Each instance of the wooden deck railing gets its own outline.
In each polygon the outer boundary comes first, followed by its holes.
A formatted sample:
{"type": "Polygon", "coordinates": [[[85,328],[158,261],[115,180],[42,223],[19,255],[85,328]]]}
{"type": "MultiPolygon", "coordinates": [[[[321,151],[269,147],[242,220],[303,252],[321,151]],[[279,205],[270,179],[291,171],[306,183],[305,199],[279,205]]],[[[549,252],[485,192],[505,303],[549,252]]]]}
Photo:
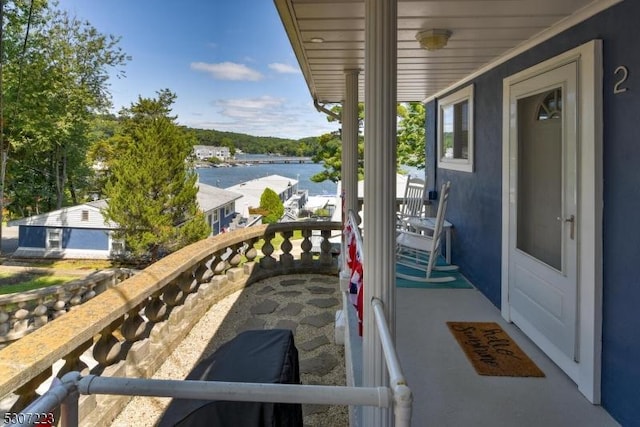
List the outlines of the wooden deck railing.
{"type": "MultiPolygon", "coordinates": [[[[342,224],[333,222],[293,222],[251,227],[226,233],[198,242],[170,255],[115,286],[109,288],[57,319],[51,321],[0,351],[0,401],[11,404],[3,410],[13,412],[21,410],[38,395],[37,388],[54,374],[58,378],[71,371],[109,376],[150,377],[206,310],[222,298],[258,280],[279,275],[314,273],[337,275],[338,265],[332,254],[329,238],[334,230],[339,232],[342,224]],[[301,230],[303,238],[299,251],[293,251],[292,237],[295,230],[301,230]],[[319,254],[313,254],[311,238],[315,231],[322,236],[319,254]],[[277,234],[283,237],[278,255],[272,242],[277,234]],[[53,365],[64,360],[62,368],[54,372],[53,365]],[[265,241],[259,252],[255,245],[261,238],[265,241]],[[93,358],[90,370],[86,358],[93,358]]],[[[80,398],[80,419],[88,425],[103,425],[102,420],[112,419],[130,399],[125,396],[91,396],[80,398]]]]}

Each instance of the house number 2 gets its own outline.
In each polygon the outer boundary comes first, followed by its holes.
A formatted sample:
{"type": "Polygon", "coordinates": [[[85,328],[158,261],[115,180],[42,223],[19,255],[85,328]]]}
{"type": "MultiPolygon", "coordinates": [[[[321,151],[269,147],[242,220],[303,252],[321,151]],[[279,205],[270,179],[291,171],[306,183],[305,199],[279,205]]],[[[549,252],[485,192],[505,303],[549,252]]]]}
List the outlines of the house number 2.
{"type": "Polygon", "coordinates": [[[619,80],[615,83],[613,93],[616,94],[622,93],[627,91],[629,89],[625,87],[622,87],[622,84],[627,80],[628,76],[628,70],[626,66],[619,66],[615,69],[614,74],[616,75],[620,75],[620,76],[619,80]]]}

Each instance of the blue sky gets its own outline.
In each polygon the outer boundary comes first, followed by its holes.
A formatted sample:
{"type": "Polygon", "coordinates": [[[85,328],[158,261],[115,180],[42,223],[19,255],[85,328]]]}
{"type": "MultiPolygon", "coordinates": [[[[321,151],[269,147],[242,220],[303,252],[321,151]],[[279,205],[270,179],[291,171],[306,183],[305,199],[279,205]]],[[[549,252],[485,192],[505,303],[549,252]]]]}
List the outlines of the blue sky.
{"type": "Polygon", "coordinates": [[[178,94],[174,109],[180,124],[192,127],[246,133],[251,135],[296,138],[319,135],[337,129],[337,124],[327,122],[325,115],[316,111],[291,47],[272,0],[59,0],[59,7],[89,22],[101,32],[121,37],[120,47],[132,58],[125,68],[126,77],[122,79],[112,78],[110,82],[115,111],[136,101],[138,96],[154,97],[157,90],[167,88],[178,94]]]}

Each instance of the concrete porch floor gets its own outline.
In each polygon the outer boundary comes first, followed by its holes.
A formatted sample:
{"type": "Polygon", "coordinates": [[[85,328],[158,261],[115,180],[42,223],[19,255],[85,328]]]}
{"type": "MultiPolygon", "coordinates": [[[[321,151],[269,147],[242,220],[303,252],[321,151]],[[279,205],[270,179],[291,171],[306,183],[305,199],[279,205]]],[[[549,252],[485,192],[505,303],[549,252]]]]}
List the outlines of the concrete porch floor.
{"type": "Polygon", "coordinates": [[[396,340],[399,359],[414,396],[412,426],[420,427],[473,426],[543,426],[547,427],[574,426],[619,426],[602,407],[590,404],[579,392],[576,385],[523,334],[515,325],[506,323],[501,317],[499,311],[476,289],[421,289],[397,288],[396,340]],[[478,375],[448,329],[446,321],[478,321],[499,323],[546,375],[542,378],[495,377],[478,375]]]}

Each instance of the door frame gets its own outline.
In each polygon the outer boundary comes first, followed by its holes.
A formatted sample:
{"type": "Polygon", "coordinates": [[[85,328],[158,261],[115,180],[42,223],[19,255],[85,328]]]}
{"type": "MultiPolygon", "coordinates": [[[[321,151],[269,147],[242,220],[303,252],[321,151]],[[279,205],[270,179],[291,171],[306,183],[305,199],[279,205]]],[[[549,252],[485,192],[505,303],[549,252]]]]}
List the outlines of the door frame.
{"type": "Polygon", "coordinates": [[[502,231],[501,314],[505,320],[511,322],[509,299],[509,244],[510,218],[509,214],[511,173],[510,166],[510,124],[511,117],[510,106],[511,86],[518,83],[571,62],[577,62],[578,73],[576,110],[577,114],[577,139],[576,143],[577,157],[577,225],[577,278],[578,282],[577,297],[577,314],[578,328],[576,336],[579,348],[580,361],[570,365],[560,366],[576,383],[581,393],[593,404],[600,403],[602,316],[602,187],[603,183],[602,164],[602,40],[594,40],[503,79],[502,198],[502,231]]]}

